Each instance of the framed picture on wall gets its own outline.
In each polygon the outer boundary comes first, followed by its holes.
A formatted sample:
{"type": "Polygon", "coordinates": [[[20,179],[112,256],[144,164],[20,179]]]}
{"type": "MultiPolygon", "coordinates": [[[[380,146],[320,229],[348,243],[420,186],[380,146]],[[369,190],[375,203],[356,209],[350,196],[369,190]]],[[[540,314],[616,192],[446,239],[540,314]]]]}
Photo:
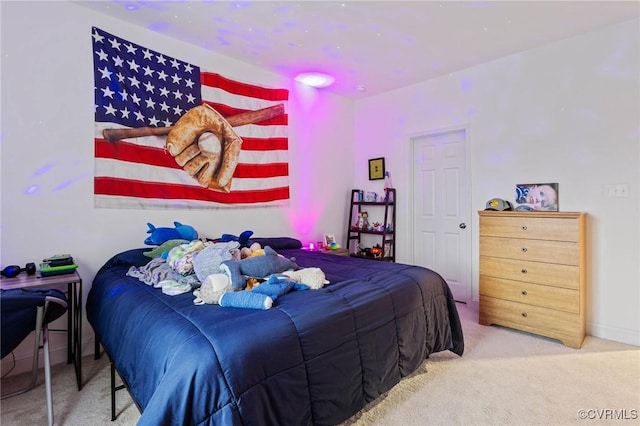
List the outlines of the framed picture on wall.
{"type": "Polygon", "coordinates": [[[559,200],[558,183],[537,183],[533,184],[516,184],[516,206],[515,210],[526,211],[559,211],[559,200]]]}
{"type": "Polygon", "coordinates": [[[379,158],[369,159],[369,180],[377,180],[384,179],[385,171],[385,159],[383,157],[379,158]]]}
{"type": "Polygon", "coordinates": [[[330,245],[331,244],[336,242],[335,236],[332,234],[324,234],[324,245],[325,247],[330,245]]]}

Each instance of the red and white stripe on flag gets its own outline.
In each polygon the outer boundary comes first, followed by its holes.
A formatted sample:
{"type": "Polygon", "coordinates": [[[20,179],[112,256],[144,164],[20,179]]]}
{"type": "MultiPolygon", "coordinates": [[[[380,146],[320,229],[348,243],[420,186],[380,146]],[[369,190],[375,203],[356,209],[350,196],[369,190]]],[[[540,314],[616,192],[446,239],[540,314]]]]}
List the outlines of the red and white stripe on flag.
{"type": "MultiPolygon", "coordinates": [[[[96,77],[96,110],[106,111],[110,114],[96,114],[94,142],[95,146],[95,166],[94,191],[96,207],[115,208],[199,208],[278,205],[287,204],[289,197],[288,142],[286,105],[288,98],[288,90],[268,88],[232,80],[215,73],[198,70],[202,103],[208,104],[224,117],[228,117],[281,104],[285,106],[285,114],[256,123],[234,126],[235,133],[242,139],[242,147],[229,192],[215,191],[201,186],[196,179],[188,174],[165,149],[166,136],[144,136],[108,142],[103,135],[103,130],[130,128],[133,121],[123,119],[139,117],[140,127],[154,126],[167,127],[175,124],[169,119],[154,123],[153,107],[157,110],[172,108],[169,101],[162,100],[163,80],[156,78],[164,73],[146,72],[146,80],[138,76],[129,77],[121,75],[126,71],[135,71],[136,67],[124,61],[125,69],[117,69],[117,60],[109,62],[109,51],[102,45],[95,42],[97,33],[103,35],[105,41],[112,41],[109,47],[124,41],[94,28],[94,58],[96,77]],[[145,100],[145,92],[157,91],[155,101],[145,100]],[[116,104],[124,98],[132,102],[116,104]],[[110,63],[112,67],[104,66],[101,62],[110,63]],[[132,111],[140,104],[140,111],[132,111]]],[[[165,89],[165,97],[178,97],[180,90],[176,88],[173,93],[165,89]]],[[[174,113],[187,111],[177,106],[173,106],[174,113]]],[[[173,77],[175,82],[184,77],[176,72],[173,77]]],[[[119,52],[114,52],[113,58],[123,57],[119,52]]],[[[152,55],[163,56],[152,51],[148,58],[153,59],[152,55]]],[[[143,62],[141,55],[136,61],[143,62]]]]}

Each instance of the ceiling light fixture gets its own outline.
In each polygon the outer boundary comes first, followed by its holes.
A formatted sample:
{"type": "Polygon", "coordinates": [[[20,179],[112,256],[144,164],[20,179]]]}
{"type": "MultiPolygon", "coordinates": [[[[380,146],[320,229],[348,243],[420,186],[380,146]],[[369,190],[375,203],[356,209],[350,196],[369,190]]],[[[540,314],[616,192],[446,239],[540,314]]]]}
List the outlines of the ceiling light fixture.
{"type": "Polygon", "coordinates": [[[326,87],[332,84],[335,80],[335,78],[327,74],[315,72],[307,72],[299,74],[295,77],[295,80],[306,85],[318,88],[326,87]]]}

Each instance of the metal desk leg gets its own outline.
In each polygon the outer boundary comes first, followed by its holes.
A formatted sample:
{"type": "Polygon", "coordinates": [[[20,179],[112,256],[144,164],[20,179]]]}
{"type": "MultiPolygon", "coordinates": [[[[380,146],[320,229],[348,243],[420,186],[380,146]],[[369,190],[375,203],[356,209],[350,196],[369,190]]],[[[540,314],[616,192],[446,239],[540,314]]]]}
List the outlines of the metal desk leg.
{"type": "Polygon", "coordinates": [[[67,364],[70,364],[73,360],[73,342],[72,338],[73,330],[73,296],[75,293],[74,283],[68,283],[67,294],[68,299],[67,324],[67,364]]]}
{"type": "Polygon", "coordinates": [[[82,352],[81,348],[82,324],[82,279],[68,284],[68,293],[70,296],[70,305],[68,313],[68,358],[67,363],[73,362],[77,381],[78,390],[82,389],[82,373],[81,366],[82,352]]]}
{"type": "Polygon", "coordinates": [[[77,374],[78,390],[81,390],[82,386],[82,372],[81,368],[82,360],[82,299],[82,280],[78,283],[77,312],[76,320],[77,322],[76,350],[77,364],[77,374]]]}

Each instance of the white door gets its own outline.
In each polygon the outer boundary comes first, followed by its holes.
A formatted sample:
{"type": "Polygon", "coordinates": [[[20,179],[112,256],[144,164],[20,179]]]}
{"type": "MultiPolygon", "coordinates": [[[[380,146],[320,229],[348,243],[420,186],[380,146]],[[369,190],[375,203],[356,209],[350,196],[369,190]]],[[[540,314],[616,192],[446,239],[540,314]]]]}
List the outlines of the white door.
{"type": "Polygon", "coordinates": [[[466,157],[467,130],[463,128],[415,136],[411,138],[412,160],[412,184],[413,260],[414,264],[426,267],[439,273],[448,283],[456,300],[467,301],[471,300],[471,258],[470,200],[466,157]]]}

